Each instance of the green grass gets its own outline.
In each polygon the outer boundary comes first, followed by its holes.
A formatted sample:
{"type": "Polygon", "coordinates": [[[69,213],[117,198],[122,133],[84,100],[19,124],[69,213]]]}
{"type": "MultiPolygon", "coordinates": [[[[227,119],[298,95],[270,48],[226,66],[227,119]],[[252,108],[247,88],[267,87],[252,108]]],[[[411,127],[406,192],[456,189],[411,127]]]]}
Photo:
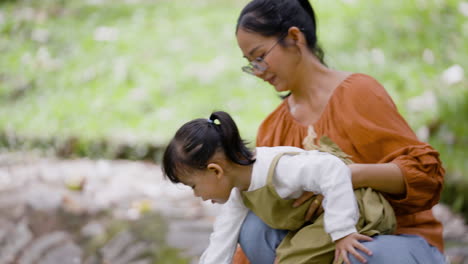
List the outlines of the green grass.
{"type": "MultiPolygon", "coordinates": [[[[59,138],[73,136],[89,139],[106,139],[164,144],[181,124],[193,118],[207,117],[211,111],[221,109],[232,113],[244,136],[253,142],[259,122],[281,101],[268,85],[241,72],[240,67],[246,63],[236,45],[234,29],[237,16],[247,0],[206,0],[110,1],[65,1],[61,0],[23,1],[0,1],[0,130],[32,137],[59,138]],[[108,32],[111,41],[97,41],[94,36],[99,32],[108,32]]],[[[459,65],[468,74],[468,20],[461,10],[461,2],[453,0],[386,1],[356,0],[352,1],[314,1],[319,23],[319,39],[326,53],[326,61],[330,67],[350,71],[370,74],[383,83],[394,99],[400,110],[415,130],[436,122],[440,128],[431,135],[430,142],[441,151],[445,166],[451,173],[467,175],[465,148],[467,144],[467,110],[460,98],[466,98],[468,84],[466,76],[461,82],[450,85],[442,80],[443,71],[454,65],[459,65]],[[430,93],[434,96],[436,105],[424,104],[415,107],[414,98],[430,93]],[[447,135],[455,137],[457,144],[447,140],[447,135]]]]}
{"type": "Polygon", "coordinates": [[[213,8],[209,2],[180,1],[178,6],[170,1],[159,1],[136,5],[119,3],[100,6],[90,6],[79,4],[61,6],[45,4],[36,8],[34,12],[44,12],[47,17],[42,21],[19,21],[13,13],[26,7],[18,3],[3,6],[2,10],[7,22],[11,21],[12,26],[4,25],[2,33],[0,69],[2,75],[0,121],[1,126],[21,134],[58,135],[76,135],[90,137],[109,137],[151,140],[164,143],[180,124],[194,117],[205,116],[214,109],[226,109],[246,117],[243,125],[255,123],[261,116],[249,117],[248,113],[261,111],[266,114],[271,105],[257,104],[257,99],[249,95],[250,90],[258,85],[254,80],[241,75],[237,65],[242,63],[240,52],[236,47],[232,24],[220,21],[235,21],[235,14],[232,10],[241,8],[232,1],[219,4],[213,8]],[[94,34],[99,27],[111,27],[117,31],[116,41],[108,42],[94,41],[94,34]],[[40,29],[45,30],[51,35],[46,43],[38,43],[29,37],[40,29]],[[24,96],[14,96],[22,89],[26,89],[24,96]],[[54,8],[58,9],[59,15],[50,14],[54,8]]]}

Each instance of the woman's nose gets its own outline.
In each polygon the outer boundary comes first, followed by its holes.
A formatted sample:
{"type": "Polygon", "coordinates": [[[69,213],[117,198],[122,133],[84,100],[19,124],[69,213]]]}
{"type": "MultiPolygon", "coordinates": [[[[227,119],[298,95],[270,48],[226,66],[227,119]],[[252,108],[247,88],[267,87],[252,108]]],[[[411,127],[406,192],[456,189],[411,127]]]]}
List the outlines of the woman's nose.
{"type": "Polygon", "coordinates": [[[263,78],[265,71],[260,69],[254,69],[253,74],[257,77],[263,79],[263,78]]]}

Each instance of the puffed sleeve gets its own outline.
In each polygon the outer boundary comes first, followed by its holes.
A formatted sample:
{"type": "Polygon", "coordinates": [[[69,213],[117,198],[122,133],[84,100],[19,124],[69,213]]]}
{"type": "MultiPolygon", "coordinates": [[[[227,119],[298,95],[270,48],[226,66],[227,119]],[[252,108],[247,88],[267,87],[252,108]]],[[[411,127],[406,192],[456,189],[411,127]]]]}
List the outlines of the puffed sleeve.
{"type": "Polygon", "coordinates": [[[382,161],[389,160],[399,166],[404,176],[407,193],[404,197],[396,198],[389,197],[390,201],[394,207],[398,209],[398,214],[412,213],[430,209],[439,201],[444,179],[445,172],[438,157],[440,155],[430,145],[426,144],[414,145],[402,148],[395,153],[389,155],[382,161]]]}
{"type": "Polygon", "coordinates": [[[337,157],[328,153],[320,152],[316,151],[303,152],[299,155],[285,156],[281,158],[275,171],[276,174],[275,185],[278,195],[285,199],[293,198],[289,195],[298,192],[307,191],[323,195],[324,199],[322,204],[324,209],[324,223],[325,231],[330,234],[333,241],[335,241],[357,231],[355,226],[359,218],[359,210],[353,190],[351,179],[351,173],[349,167],[337,157]]]}
{"type": "Polygon", "coordinates": [[[223,205],[220,213],[217,217],[214,224],[213,231],[210,236],[210,240],[209,245],[202,255],[199,262],[201,264],[230,264],[236,249],[241,226],[249,210],[244,205],[237,189],[233,189],[230,197],[226,204],[223,205]]]}
{"type": "Polygon", "coordinates": [[[397,215],[413,213],[429,209],[439,201],[445,173],[439,158],[439,153],[426,143],[419,141],[414,133],[402,116],[401,116],[392,100],[381,84],[370,77],[363,77],[358,86],[354,86],[341,101],[346,112],[341,120],[343,127],[357,154],[353,159],[357,162],[368,163],[387,163],[391,162],[397,165],[403,173],[407,192],[404,196],[397,197],[386,195],[397,215]]]}

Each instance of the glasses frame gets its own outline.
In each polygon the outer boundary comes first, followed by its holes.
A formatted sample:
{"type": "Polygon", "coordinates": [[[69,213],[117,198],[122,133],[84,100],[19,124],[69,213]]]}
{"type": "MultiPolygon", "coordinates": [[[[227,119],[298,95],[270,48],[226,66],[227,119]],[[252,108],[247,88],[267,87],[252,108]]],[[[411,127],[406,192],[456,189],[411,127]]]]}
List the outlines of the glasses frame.
{"type": "Polygon", "coordinates": [[[281,41],[287,36],[287,34],[283,34],[268,51],[261,56],[255,58],[254,60],[250,61],[248,65],[241,67],[241,70],[246,73],[255,76],[257,72],[261,74],[267,70],[269,66],[267,62],[265,60],[266,57],[277,45],[281,41]]]}

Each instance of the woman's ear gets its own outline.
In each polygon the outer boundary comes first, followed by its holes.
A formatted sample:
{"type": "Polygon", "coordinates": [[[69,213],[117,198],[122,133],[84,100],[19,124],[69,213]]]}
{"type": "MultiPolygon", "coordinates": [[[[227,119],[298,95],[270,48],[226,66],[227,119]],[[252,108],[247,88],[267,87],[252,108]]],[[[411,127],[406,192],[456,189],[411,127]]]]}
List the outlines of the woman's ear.
{"type": "Polygon", "coordinates": [[[219,164],[215,163],[210,163],[207,165],[207,169],[211,172],[214,173],[217,179],[221,179],[224,175],[224,171],[222,167],[219,164]]]}
{"type": "Polygon", "coordinates": [[[288,35],[286,37],[289,41],[295,45],[296,45],[299,43],[303,43],[304,41],[304,36],[300,29],[294,26],[292,27],[290,27],[288,31],[288,35]]]}

